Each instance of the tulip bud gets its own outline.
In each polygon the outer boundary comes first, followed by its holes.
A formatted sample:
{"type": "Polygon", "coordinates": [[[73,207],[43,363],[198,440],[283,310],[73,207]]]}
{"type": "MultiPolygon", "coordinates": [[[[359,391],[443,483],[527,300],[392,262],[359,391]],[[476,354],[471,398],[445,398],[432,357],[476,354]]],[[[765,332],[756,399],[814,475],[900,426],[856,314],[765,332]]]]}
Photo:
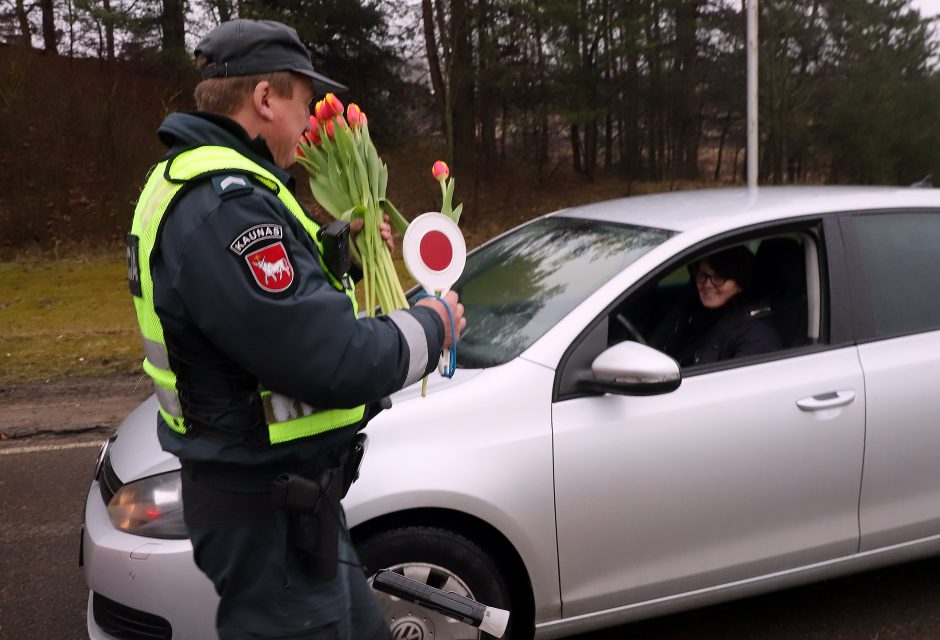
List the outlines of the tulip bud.
{"type": "Polygon", "coordinates": [[[366,115],[363,111],[361,114],[360,112],[360,119],[359,117],[360,126],[367,126],[368,122],[366,115]]]}
{"type": "Polygon", "coordinates": [[[326,129],[327,136],[331,139],[335,139],[335,132],[333,120],[332,119],[327,121],[325,129],[326,129]]]}
{"type": "Polygon", "coordinates": [[[432,176],[439,181],[446,180],[449,176],[449,166],[444,162],[439,160],[434,163],[432,170],[432,176]]]}
{"type": "Polygon", "coordinates": [[[296,148],[296,155],[301,158],[305,157],[305,154],[304,154],[300,145],[299,144],[296,148]]]}
{"type": "Polygon", "coordinates": [[[331,117],[342,115],[344,111],[344,107],[341,101],[339,101],[333,93],[327,93],[324,99],[325,106],[328,108],[329,112],[328,118],[333,118],[331,117]]]}
{"type": "Polygon", "coordinates": [[[315,146],[319,146],[321,144],[322,140],[320,133],[319,128],[315,128],[307,132],[307,137],[311,145],[315,146]]]}
{"type": "Polygon", "coordinates": [[[318,129],[319,123],[315,115],[311,115],[309,118],[309,126],[307,131],[314,131],[318,129]]]}
{"type": "Polygon", "coordinates": [[[314,117],[319,121],[324,121],[329,119],[329,117],[326,113],[326,106],[323,100],[321,100],[316,103],[314,110],[314,117]]]}
{"type": "Polygon", "coordinates": [[[347,106],[346,113],[346,117],[348,121],[351,126],[356,126],[360,124],[360,120],[362,113],[359,107],[355,103],[351,103],[347,106]]]}

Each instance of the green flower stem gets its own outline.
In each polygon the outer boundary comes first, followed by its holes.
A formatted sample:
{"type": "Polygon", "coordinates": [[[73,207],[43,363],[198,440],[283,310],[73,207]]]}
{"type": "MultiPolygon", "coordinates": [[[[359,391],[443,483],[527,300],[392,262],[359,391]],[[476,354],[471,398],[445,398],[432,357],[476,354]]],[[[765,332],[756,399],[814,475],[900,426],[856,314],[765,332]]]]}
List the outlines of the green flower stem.
{"type": "Polygon", "coordinates": [[[381,201],[382,208],[389,216],[391,225],[397,233],[404,234],[409,224],[402,214],[397,209],[390,200],[386,198],[381,201]]]}

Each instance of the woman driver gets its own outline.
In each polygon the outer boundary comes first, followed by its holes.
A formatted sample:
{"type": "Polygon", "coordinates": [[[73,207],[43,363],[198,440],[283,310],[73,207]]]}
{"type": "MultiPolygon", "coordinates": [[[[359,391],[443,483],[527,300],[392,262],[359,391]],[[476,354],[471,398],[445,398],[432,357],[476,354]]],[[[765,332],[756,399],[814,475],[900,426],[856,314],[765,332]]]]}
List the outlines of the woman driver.
{"type": "Polygon", "coordinates": [[[690,265],[689,270],[695,284],[701,306],[690,314],[686,326],[681,329],[668,352],[683,366],[710,363],[727,359],[770,352],[783,348],[780,336],[769,318],[771,311],[769,305],[758,297],[752,289],[754,282],[754,256],[745,246],[737,246],[708,256],[690,265]]]}

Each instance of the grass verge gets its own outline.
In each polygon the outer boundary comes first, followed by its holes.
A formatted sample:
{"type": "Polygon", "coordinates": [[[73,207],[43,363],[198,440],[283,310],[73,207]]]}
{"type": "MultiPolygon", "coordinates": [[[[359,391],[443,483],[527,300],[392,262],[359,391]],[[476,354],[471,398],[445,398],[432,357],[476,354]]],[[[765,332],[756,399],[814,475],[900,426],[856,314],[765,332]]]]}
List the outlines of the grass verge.
{"type": "Polygon", "coordinates": [[[134,312],[126,282],[126,267],[122,255],[115,252],[60,259],[38,258],[24,259],[0,264],[0,385],[47,380],[67,377],[130,373],[140,369],[141,350],[134,312]]]}
{"type": "MultiPolygon", "coordinates": [[[[0,264],[0,386],[84,376],[101,376],[116,373],[140,373],[142,356],[141,341],[126,279],[126,264],[123,256],[115,252],[60,259],[34,257],[28,260],[0,264]]],[[[414,283],[399,255],[394,262],[406,289],[414,283]]],[[[361,285],[356,289],[362,306],[361,285]]]]}

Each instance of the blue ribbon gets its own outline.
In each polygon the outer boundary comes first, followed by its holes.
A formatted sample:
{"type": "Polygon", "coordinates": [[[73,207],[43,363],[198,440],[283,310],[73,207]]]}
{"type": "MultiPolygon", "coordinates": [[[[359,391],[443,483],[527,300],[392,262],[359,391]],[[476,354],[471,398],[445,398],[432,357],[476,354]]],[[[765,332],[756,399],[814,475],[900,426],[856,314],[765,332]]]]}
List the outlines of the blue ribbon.
{"type": "MultiPolygon", "coordinates": [[[[454,376],[456,369],[456,359],[457,351],[456,342],[455,340],[449,350],[449,366],[440,372],[442,376],[449,379],[454,376]]],[[[450,321],[452,340],[455,335],[455,322],[449,306],[440,296],[423,292],[416,297],[416,301],[425,298],[433,298],[439,300],[443,305],[446,311],[450,321]]]]}

